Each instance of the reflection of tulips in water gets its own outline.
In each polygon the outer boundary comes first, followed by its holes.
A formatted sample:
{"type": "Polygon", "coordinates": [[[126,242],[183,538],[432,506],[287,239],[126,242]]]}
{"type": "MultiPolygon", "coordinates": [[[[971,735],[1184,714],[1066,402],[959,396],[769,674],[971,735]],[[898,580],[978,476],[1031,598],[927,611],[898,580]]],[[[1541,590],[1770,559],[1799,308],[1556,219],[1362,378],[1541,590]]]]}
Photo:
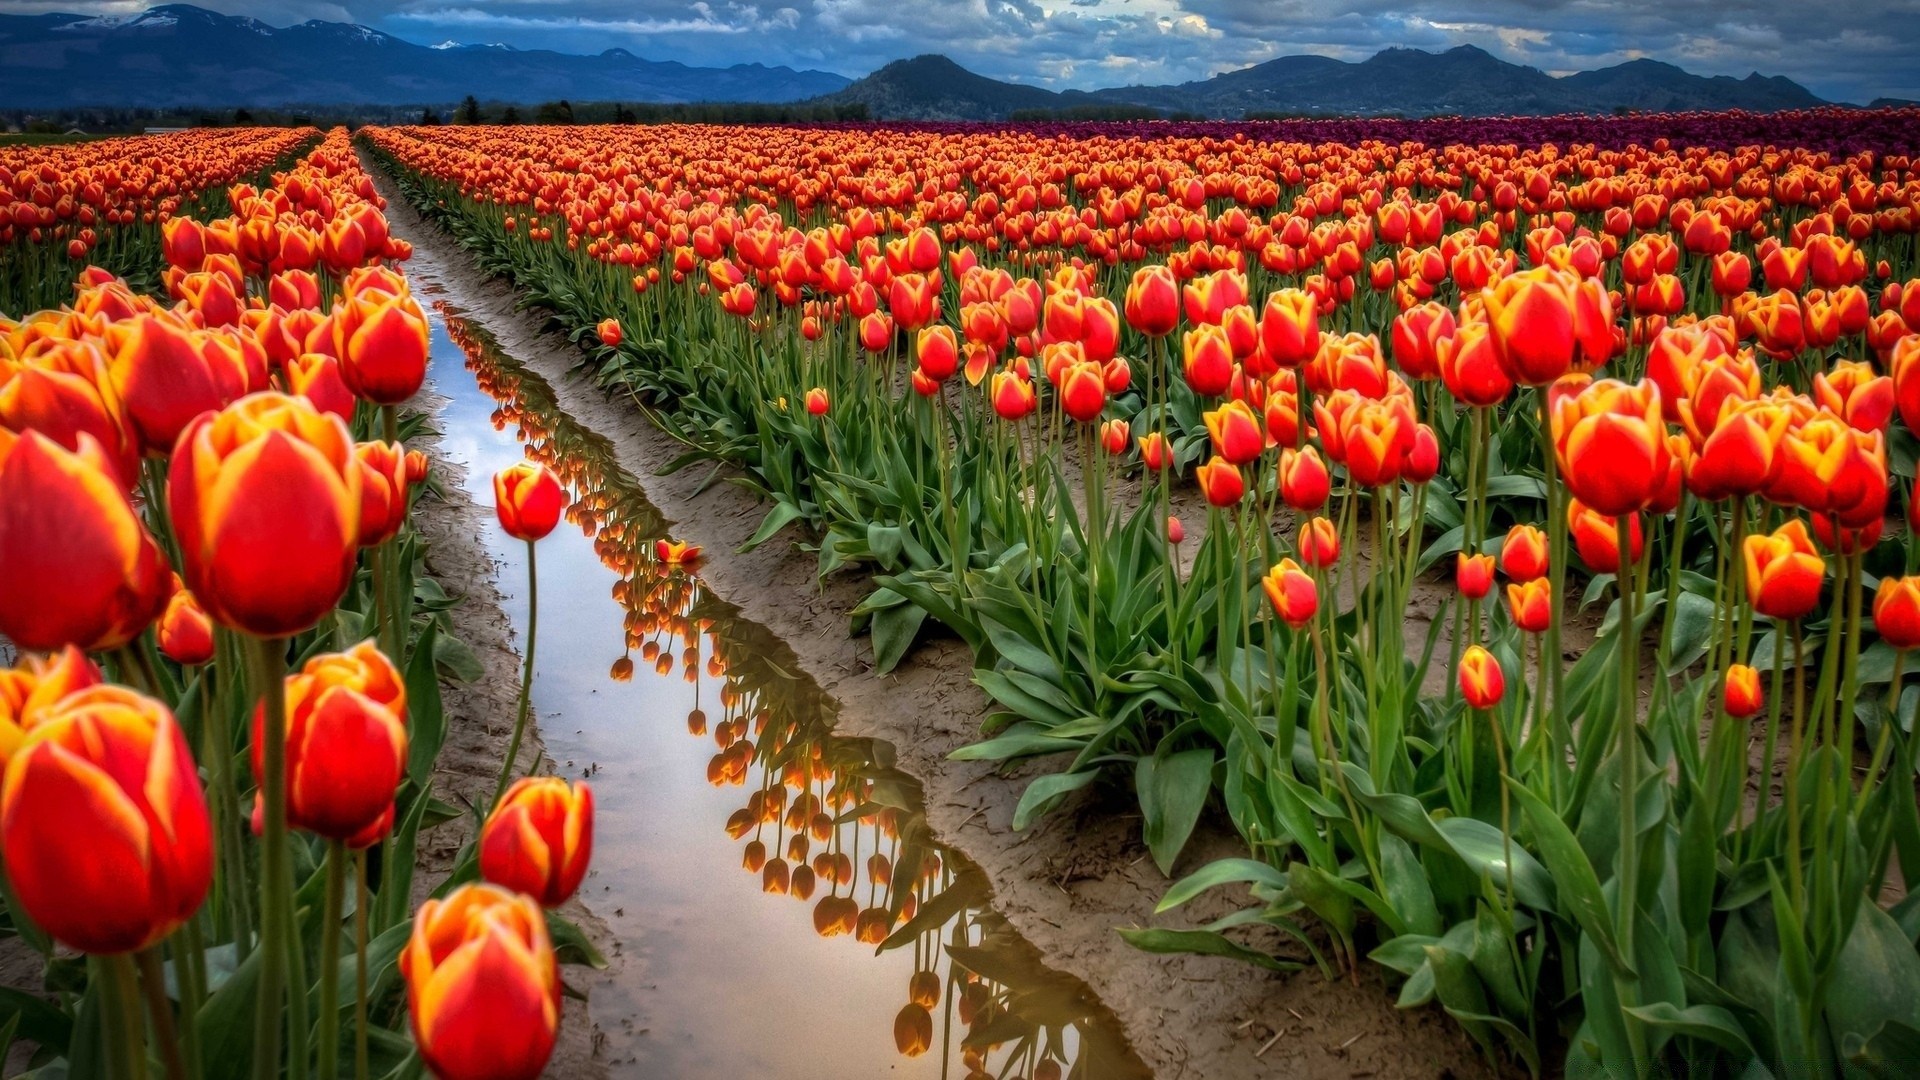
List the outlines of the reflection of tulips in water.
{"type": "MultiPolygon", "coordinates": [[[[700,673],[719,682],[717,714],[697,705],[687,715],[688,734],[714,740],[706,776],[711,785],[752,789],[724,827],[741,845],[741,866],[767,893],[810,905],[813,929],[822,938],[845,937],[871,948],[913,948],[916,962],[894,1030],[897,1050],[912,1058],[934,1047],[935,1009],[946,1007],[969,1033],[1014,1014],[1029,1019],[990,1048],[947,1047],[969,1069],[1055,1077],[1088,1045],[1112,1038],[1094,1024],[1082,991],[1039,967],[1030,951],[986,908],[983,877],[932,843],[908,780],[879,763],[870,742],[832,737],[815,698],[798,694],[793,678],[769,661],[770,643],[763,637],[733,638],[729,634],[763,634],[718,614],[693,575],[700,549],[663,536],[660,516],[614,462],[611,445],[563,415],[545,383],[498,354],[480,331],[443,309],[449,331],[482,390],[498,403],[492,422],[522,439],[527,458],[557,475],[573,498],[565,518],[589,537],[600,560],[619,575],[610,591],[624,609],[625,652],[612,663],[608,676],[626,682],[642,664],[664,677],[680,670],[701,699],[711,692],[700,673]],[[970,950],[1015,960],[1010,969],[1030,974],[1033,985],[1009,986],[983,980],[958,957],[970,950]],[[1043,1033],[1043,1024],[1072,1024],[1080,1040],[1073,1051],[1043,1033]],[[939,920],[922,925],[914,920],[944,896],[939,920]]],[[[1098,1054],[1119,1061],[1104,1044],[1098,1054]]]]}

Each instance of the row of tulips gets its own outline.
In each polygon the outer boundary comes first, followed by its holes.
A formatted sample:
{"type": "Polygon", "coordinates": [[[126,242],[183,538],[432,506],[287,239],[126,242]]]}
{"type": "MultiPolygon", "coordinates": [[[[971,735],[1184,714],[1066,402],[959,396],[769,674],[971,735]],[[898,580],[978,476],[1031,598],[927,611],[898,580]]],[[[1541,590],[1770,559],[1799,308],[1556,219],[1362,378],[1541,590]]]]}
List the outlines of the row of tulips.
{"type": "Polygon", "coordinates": [[[700,460],[737,465],[774,503],[755,543],[801,522],[827,573],[864,565],[879,588],[854,614],[883,670],[900,661],[929,615],[971,644],[996,711],[970,759],[1063,755],[1020,801],[1016,826],[1104,776],[1131,777],[1149,851],[1169,873],[1206,806],[1224,809],[1252,856],[1207,865],[1171,887],[1165,909],[1221,884],[1250,885],[1255,905],[1209,928],[1129,931],[1140,947],[1215,952],[1278,968],[1354,969],[1362,952],[1404,977],[1401,1004],[1442,1006],[1493,1054],[1581,1071],[1820,1074],[1893,1068],[1920,1038],[1920,902],[1879,903],[1920,855],[1911,713],[1899,694],[1905,650],[1917,643],[1912,543],[1881,537],[1909,487],[1920,386],[1914,161],[1790,147],[1293,145],[1226,138],[1035,138],[1030,132],[611,130],[523,133],[396,129],[369,136],[416,203],[585,343],[604,382],[625,389],[700,460]],[[1224,933],[1252,922],[1280,929],[1301,951],[1268,956],[1224,933]],[[1605,599],[1603,622],[1569,666],[1569,616],[1605,599]],[[1330,932],[1325,953],[1297,920],[1310,913],[1330,932]],[[1175,510],[1207,518],[1196,542],[1175,510]]]}
{"type": "Polygon", "coordinates": [[[811,905],[814,932],[889,951],[911,949],[915,962],[892,1026],[896,1049],[907,1058],[931,1054],[964,1067],[969,1080],[996,1076],[1102,1078],[1132,1075],[1139,1070],[1111,1027],[1090,1016],[1084,986],[1040,967],[989,904],[984,874],[932,837],[914,782],[889,765],[872,741],[834,735],[820,696],[781,667],[778,642],[715,600],[696,578],[700,549],[662,539],[667,524],[619,462],[610,443],[563,412],[547,382],[499,350],[484,330],[448,313],[447,326],[483,392],[498,401],[492,422],[517,433],[529,457],[551,467],[573,494],[567,519],[592,538],[595,555],[617,575],[612,594],[624,611],[624,641],[608,672],[613,680],[678,677],[695,687],[686,732],[715,744],[705,772],[711,785],[743,789],[745,802],[725,820],[726,832],[742,845],[741,864],[769,895],[811,905]]]}
{"type": "Polygon", "coordinates": [[[226,213],[225,192],[229,185],[270,175],[272,170],[288,166],[319,138],[311,129],[205,129],[193,131],[75,143],[0,147],[0,250],[6,257],[0,274],[0,311],[15,313],[55,306],[68,299],[70,283],[89,265],[103,267],[120,276],[148,285],[159,270],[160,229],[169,219],[185,216],[206,218],[226,213]]]}
{"type": "MultiPolygon", "coordinates": [[[[228,190],[231,218],[166,220],[161,299],[93,267],[81,274],[66,305],[0,322],[0,631],[20,657],[0,678],[0,845],[10,932],[41,955],[51,1002],[10,990],[4,1031],[35,1043],[35,1075],[129,1078],[367,1076],[536,1077],[554,1047],[562,998],[556,941],[591,958],[591,948],[552,910],[579,886],[591,845],[591,793],[553,777],[520,777],[510,753],[495,791],[459,808],[435,797],[435,761],[446,733],[439,672],[466,654],[446,632],[446,594],[423,580],[409,506],[429,476],[426,456],[405,446],[399,408],[424,382],[429,325],[397,265],[407,256],[342,131],[265,185],[228,190]],[[449,877],[413,912],[415,846],[422,831],[472,815],[474,828],[449,877]]],[[[503,485],[502,526],[531,541],[558,522],[561,492],[553,476],[529,464],[530,483],[503,485]]]]}

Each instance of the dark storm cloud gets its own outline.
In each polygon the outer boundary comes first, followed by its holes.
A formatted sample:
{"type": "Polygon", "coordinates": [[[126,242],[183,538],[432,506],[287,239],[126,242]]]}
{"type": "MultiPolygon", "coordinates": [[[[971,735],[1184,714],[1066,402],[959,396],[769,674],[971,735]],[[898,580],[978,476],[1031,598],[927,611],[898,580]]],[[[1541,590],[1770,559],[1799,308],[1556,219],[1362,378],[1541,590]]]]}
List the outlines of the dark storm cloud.
{"type": "MultiPolygon", "coordinates": [[[[858,0],[202,0],[207,6],[283,24],[314,18],[360,22],[415,41],[507,42],[520,47],[594,53],[618,45],[650,57],[705,65],[752,61],[822,68],[857,77],[892,59],[938,50],[989,76],[1062,88],[1187,81],[1290,53],[1315,53],[1356,60],[1393,45],[1437,50],[1471,42],[1505,59],[1559,74],[1649,56],[1703,74],[1745,75],[1751,71],[1789,76],[1830,99],[1862,101],[1878,96],[1920,97],[1920,0],[1809,4],[1801,0],[1362,0],[858,0]]],[[[140,0],[0,0],[0,12],[75,10],[91,13],[138,10],[140,0]]]]}

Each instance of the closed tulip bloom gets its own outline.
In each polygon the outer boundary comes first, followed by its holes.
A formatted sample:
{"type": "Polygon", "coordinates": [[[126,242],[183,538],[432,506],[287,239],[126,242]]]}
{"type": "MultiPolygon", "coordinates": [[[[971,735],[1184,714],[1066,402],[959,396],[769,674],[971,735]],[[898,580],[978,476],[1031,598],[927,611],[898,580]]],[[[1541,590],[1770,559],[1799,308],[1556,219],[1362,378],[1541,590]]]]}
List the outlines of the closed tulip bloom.
{"type": "Polygon", "coordinates": [[[1542,267],[1504,277],[1483,293],[1494,349],[1516,383],[1537,386],[1549,383],[1570,371],[1599,364],[1612,354],[1613,315],[1605,291],[1597,281],[1584,281],[1573,273],[1542,267]]]}
{"type": "Polygon", "coordinates": [[[1461,552],[1456,555],[1456,586],[1461,594],[1469,600],[1478,600],[1483,598],[1493,589],[1495,562],[1493,555],[1461,552]]]}
{"type": "Polygon", "coordinates": [[[1478,643],[1467,647],[1461,658],[1457,674],[1462,695],[1469,707],[1482,710],[1492,709],[1499,704],[1504,694],[1505,683],[1503,670],[1494,655],[1478,643]]]}
{"type": "Polygon", "coordinates": [[[1108,420],[1100,425],[1099,440],[1104,452],[1111,456],[1119,456],[1126,452],[1130,444],[1130,427],[1125,420],[1108,420]]]}
{"type": "Polygon", "coordinates": [[[1340,553],[1340,541],[1337,528],[1329,518],[1317,516],[1308,520],[1301,525],[1297,536],[1297,544],[1302,562],[1309,567],[1322,568],[1330,567],[1338,561],[1340,553]]]}
{"type": "Polygon", "coordinates": [[[1550,581],[1542,576],[1508,584],[1506,592],[1510,616],[1515,626],[1527,633],[1541,633],[1550,628],[1552,616],[1552,594],[1550,581]]]}
{"type": "Polygon", "coordinates": [[[1895,409],[1894,380],[1877,374],[1869,363],[1841,360],[1831,371],[1815,373],[1813,381],[1814,398],[1819,405],[1839,416],[1857,431],[1870,432],[1885,429],[1895,409]]]}
{"type": "Polygon", "coordinates": [[[248,392],[247,372],[207,353],[199,343],[200,334],[171,314],[151,314],[110,325],[108,335],[112,384],[144,447],[155,453],[170,452],[184,428],[202,412],[220,409],[248,392]]]}
{"type": "Polygon", "coordinates": [[[103,682],[102,672],[78,647],[69,645],[56,652],[43,655],[27,654],[11,669],[0,668],[0,774],[19,747],[25,735],[51,707],[72,693],[103,682]]]}
{"type": "Polygon", "coordinates": [[[1216,454],[1211,460],[1195,469],[1195,475],[1209,504],[1216,507],[1226,507],[1236,505],[1245,494],[1245,482],[1238,467],[1216,454]]]}
{"type": "Polygon", "coordinates": [[[429,331],[426,317],[412,296],[365,292],[337,307],[333,315],[335,348],[344,381],[355,394],[375,404],[396,405],[415,395],[424,381],[429,353],[429,331]]]}
{"type": "Polygon", "coordinates": [[[256,636],[280,638],[311,627],[338,602],[355,570],[360,508],[360,477],[350,435],[340,419],[317,411],[304,399],[266,391],[252,395],[215,414],[202,415],[183,434],[172,460],[168,496],[186,583],[215,622],[256,636]]]}
{"type": "Polygon", "coordinates": [[[119,477],[91,435],[79,434],[80,453],[67,450],[34,430],[18,436],[0,428],[0,577],[0,634],[22,649],[47,652],[73,643],[88,651],[111,649],[131,641],[159,615],[166,602],[171,579],[166,559],[125,496],[119,477]]]}
{"type": "Polygon", "coordinates": [[[409,484],[405,449],[398,443],[368,442],[355,445],[355,458],[360,470],[362,496],[358,538],[361,547],[370,547],[385,542],[397,533],[407,517],[409,484]]]}
{"type": "Polygon", "coordinates": [[[1266,434],[1261,417],[1243,400],[1232,400],[1202,416],[1216,455],[1236,465],[1247,464],[1259,458],[1265,448],[1266,434]]]}
{"type": "Polygon", "coordinates": [[[439,1080],[533,1080],[542,1073],[551,1054],[560,1022],[562,985],[544,914],[533,900],[485,883],[459,886],[443,900],[427,900],[416,914],[410,939],[399,960],[407,984],[411,1025],[423,1062],[439,1080]]]}
{"type": "Polygon", "coordinates": [[[1445,342],[1453,337],[1458,328],[1453,311],[1437,302],[1430,301],[1405,310],[1392,321],[1390,337],[1392,356],[1408,379],[1425,380],[1441,376],[1440,351],[1445,342]]]}
{"type": "Polygon", "coordinates": [[[1172,452],[1163,434],[1156,431],[1140,437],[1137,440],[1143,463],[1148,470],[1158,472],[1170,468],[1173,462],[1172,452]]]}
{"type": "Polygon", "coordinates": [[[6,852],[8,876],[23,911],[60,942],[85,953],[112,954],[141,950],[161,941],[198,909],[212,882],[212,842],[207,807],[186,741],[166,706],[123,687],[101,685],[78,691],[44,711],[7,763],[0,799],[0,845],[6,852]]]}
{"type": "MultiPolygon", "coordinates": [[[[1903,423],[1911,430],[1920,430],[1920,332],[1908,332],[1897,338],[1887,356],[1887,367],[1894,384],[1896,405],[1903,423]]],[[[1908,290],[1911,295],[1920,296],[1920,287],[1908,290]]]]}
{"type": "MultiPolygon", "coordinates": [[[[323,654],[286,679],[286,811],[288,824],[332,840],[350,841],[381,821],[392,808],[394,796],[407,765],[406,694],[400,674],[372,642],[364,642],[345,653],[323,654]]],[[[256,778],[263,774],[264,703],[253,716],[252,764],[256,778]]]]}
{"type": "Polygon", "coordinates": [[[1757,715],[1765,705],[1760,673],[1754,668],[1744,664],[1732,664],[1727,669],[1723,678],[1723,705],[1728,715],[1734,719],[1745,720],[1757,715]]]}
{"type": "Polygon", "coordinates": [[[34,429],[68,450],[78,450],[80,434],[91,435],[112,462],[123,487],[130,490],[137,478],[141,445],[113,387],[104,358],[90,341],[49,342],[28,358],[13,363],[0,347],[0,426],[16,433],[34,429]]]}
{"type": "Polygon", "coordinates": [[[930,1049],[933,1036],[934,1025],[932,1016],[926,1007],[916,1002],[908,1002],[896,1016],[893,1027],[897,1051],[905,1057],[912,1058],[924,1055],[930,1049]]]}
{"type": "Polygon", "coordinates": [[[804,406],[809,415],[816,416],[824,416],[830,409],[830,398],[828,393],[824,388],[815,387],[808,390],[804,396],[804,406]]]}
{"type": "Polygon", "coordinates": [[[1899,578],[1882,578],[1875,594],[1873,605],[1873,616],[1876,628],[1882,639],[1896,649],[1910,649],[1920,645],[1920,577],[1907,576],[1899,578]]]}
{"type": "Polygon", "coordinates": [[[1318,322],[1318,306],[1312,295],[1301,289],[1287,288],[1271,293],[1262,311],[1260,323],[1261,341],[1271,362],[1283,368],[1295,368],[1314,358],[1320,347],[1321,333],[1318,322]]]}
{"type": "Polygon", "coordinates": [[[1439,374],[1450,393],[1463,404],[1472,407],[1489,407],[1503,402],[1512,390],[1513,383],[1494,351],[1488,329],[1484,323],[1466,323],[1438,346],[1439,374]]]}
{"type": "Polygon", "coordinates": [[[1630,384],[1601,379],[1570,395],[1560,398],[1551,412],[1555,450],[1562,476],[1575,497],[1603,515],[1615,516],[1644,509],[1662,491],[1670,471],[1669,449],[1659,403],[1659,393],[1652,381],[1630,384]]]}
{"type": "MultiPolygon", "coordinates": [[[[1593,510],[1574,498],[1568,504],[1569,532],[1581,559],[1593,573],[1619,573],[1620,565],[1616,518],[1593,510]]],[[[1643,550],[1643,535],[1639,515],[1635,513],[1629,517],[1629,561],[1638,562],[1643,550]]]]}
{"type": "Polygon", "coordinates": [[[566,506],[566,495],[558,477],[544,464],[524,459],[500,471],[494,477],[497,517],[504,530],[515,538],[531,542],[544,538],[556,527],[566,506]]]}
{"type": "Polygon", "coordinates": [[[1747,291],[1752,281],[1752,262],[1745,254],[1734,251],[1725,251],[1713,257],[1711,268],[1711,287],[1715,294],[1723,298],[1731,298],[1747,291]]]}
{"type": "Polygon", "coordinates": [[[282,368],[282,376],[287,392],[306,398],[319,410],[339,417],[351,424],[357,399],[344,380],[338,359],[325,353],[301,353],[288,360],[282,368]]]}
{"type": "Polygon", "coordinates": [[[1831,413],[1821,412],[1789,429],[1782,441],[1779,470],[1765,493],[1773,501],[1797,505],[1813,513],[1833,513],[1839,525],[1855,529],[1864,528],[1884,517],[1890,482],[1885,433],[1879,431],[1861,432],[1831,413]]]}
{"type": "Polygon", "coordinates": [[[1164,337],[1177,328],[1180,316],[1179,287],[1170,268],[1161,263],[1136,269],[1126,292],[1124,310],[1127,323],[1143,335],[1155,338],[1164,337]]]}
{"type": "Polygon", "coordinates": [[[1796,517],[1770,534],[1747,536],[1743,542],[1743,558],[1748,599],[1757,613],[1766,617],[1789,620],[1802,619],[1817,606],[1826,567],[1814,544],[1804,521],[1796,517]]]}
{"type": "Polygon", "coordinates": [[[1686,477],[1688,487],[1697,497],[1710,501],[1759,493],[1773,484],[1781,462],[1781,448],[1793,418],[1789,410],[1774,401],[1732,402],[1697,453],[1689,459],[1686,477]]]}
{"type": "Polygon", "coordinates": [[[1232,384],[1234,369],[1233,352],[1225,330],[1218,325],[1209,323],[1196,326],[1183,335],[1183,370],[1188,383],[1195,393],[1205,397],[1217,397],[1225,394],[1232,384]]]}
{"type": "Polygon", "coordinates": [[[920,330],[916,340],[916,354],[919,370],[932,380],[939,382],[951,377],[959,368],[959,344],[952,328],[945,323],[920,330]]]}
{"type": "Polygon", "coordinates": [[[1316,614],[1318,606],[1317,586],[1312,577],[1292,558],[1284,558],[1262,577],[1262,587],[1276,615],[1296,630],[1306,627],[1316,614]]]}
{"type": "Polygon", "coordinates": [[[990,386],[992,404],[996,413],[1002,420],[1017,421],[1032,413],[1037,407],[1037,394],[1031,381],[1015,372],[1003,371],[993,375],[990,386]]]}
{"type": "Polygon", "coordinates": [[[167,658],[186,666],[202,665],[212,658],[214,649],[211,621],[189,590],[182,588],[173,592],[155,628],[158,647],[167,658]]]}
{"type": "Polygon", "coordinates": [[[1105,408],[1107,397],[1104,379],[1100,367],[1090,362],[1073,363],[1062,376],[1059,393],[1061,409],[1072,419],[1081,423],[1089,423],[1097,419],[1105,408]]]}
{"type": "Polygon", "coordinates": [[[543,907],[555,908],[574,895],[589,866],[593,836],[593,796],[587,783],[572,785],[557,776],[524,777],[511,786],[483,824],[479,844],[480,873],[486,881],[535,898],[543,907]]]}
{"type": "Polygon", "coordinates": [[[1548,540],[1544,531],[1535,526],[1523,523],[1511,526],[1500,551],[1500,567],[1510,579],[1516,582],[1525,582],[1545,576],[1549,568],[1549,555],[1548,540]]]}
{"type": "Polygon", "coordinates": [[[603,345],[610,348],[616,348],[623,342],[623,333],[619,320],[612,318],[608,318],[600,321],[596,326],[596,335],[603,345]]]}
{"type": "Polygon", "coordinates": [[[1304,512],[1317,511],[1325,504],[1330,494],[1331,479],[1329,471],[1317,450],[1310,446],[1295,450],[1290,448],[1281,450],[1278,473],[1279,494],[1283,502],[1292,509],[1304,512]]]}

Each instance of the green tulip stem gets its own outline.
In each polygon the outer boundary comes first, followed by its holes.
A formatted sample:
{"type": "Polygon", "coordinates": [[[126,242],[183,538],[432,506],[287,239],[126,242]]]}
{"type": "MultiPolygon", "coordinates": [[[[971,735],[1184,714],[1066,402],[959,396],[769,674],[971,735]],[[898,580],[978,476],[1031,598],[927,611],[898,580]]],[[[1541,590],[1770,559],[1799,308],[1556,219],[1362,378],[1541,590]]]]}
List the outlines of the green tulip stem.
{"type": "Polygon", "coordinates": [[[291,935],[292,895],[285,801],[286,743],[284,641],[272,638],[250,638],[257,688],[263,699],[261,800],[263,805],[261,892],[261,960],[255,1018],[254,1080],[277,1080],[281,1073],[281,1045],[286,988],[286,974],[291,935]]]}
{"type": "Polygon", "coordinates": [[[526,644],[521,683],[516,710],[516,719],[509,745],[489,808],[498,804],[513,777],[529,714],[531,687],[533,683],[537,634],[538,604],[536,555],[535,542],[530,539],[527,543],[528,589],[528,615],[526,644]]]}
{"type": "MultiPolygon", "coordinates": [[[[184,1080],[188,1075],[187,1066],[176,1029],[172,1006],[167,996],[158,946],[139,951],[136,955],[141,987],[153,1033],[168,1080],[184,1080]]],[[[177,961],[177,971],[185,985],[187,964],[177,961]]],[[[124,963],[125,956],[115,958],[124,963]]]]}

